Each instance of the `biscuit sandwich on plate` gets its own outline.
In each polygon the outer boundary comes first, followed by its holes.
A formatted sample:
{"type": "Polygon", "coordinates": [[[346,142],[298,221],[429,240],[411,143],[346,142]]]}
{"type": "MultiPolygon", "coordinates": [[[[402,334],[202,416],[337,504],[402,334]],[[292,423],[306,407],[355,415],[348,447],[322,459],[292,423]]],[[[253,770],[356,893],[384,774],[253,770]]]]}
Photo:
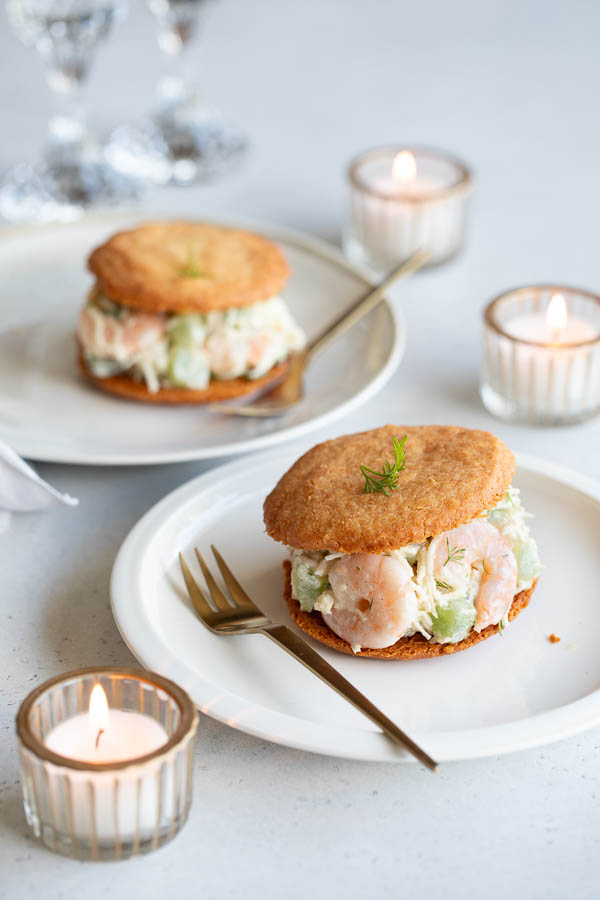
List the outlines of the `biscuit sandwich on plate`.
{"type": "Polygon", "coordinates": [[[96,280],[80,317],[77,330],[81,369],[103,390],[129,398],[162,403],[205,403],[239,396],[269,385],[284,374],[289,356],[304,346],[306,338],[279,295],[290,273],[286,262],[277,245],[254,233],[215,225],[180,221],[149,223],[118,233],[93,251],[87,263],[96,280]]]}
{"type": "Polygon", "coordinates": [[[327,441],[306,452],[283,476],[263,504],[267,534],[290,547],[291,561],[284,562],[285,580],[284,595],[294,622],[311,637],[335,649],[358,656],[397,660],[438,656],[465,649],[497,633],[527,606],[541,568],[535,541],[531,538],[519,492],[511,483],[515,468],[513,455],[500,439],[484,431],[448,426],[388,426],[327,441]]]}

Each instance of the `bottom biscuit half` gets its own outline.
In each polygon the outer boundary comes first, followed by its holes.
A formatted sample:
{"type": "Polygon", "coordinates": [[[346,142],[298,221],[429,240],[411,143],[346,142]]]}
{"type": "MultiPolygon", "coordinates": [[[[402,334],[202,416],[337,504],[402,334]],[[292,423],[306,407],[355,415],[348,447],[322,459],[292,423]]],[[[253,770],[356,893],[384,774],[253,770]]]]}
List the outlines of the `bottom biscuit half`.
{"type": "Polygon", "coordinates": [[[154,393],[149,391],[144,382],[134,380],[128,373],[104,378],[93,375],[87,366],[84,358],[80,353],[79,364],[83,374],[99,388],[105,392],[132,400],[157,404],[207,404],[232,399],[253,393],[273,385],[286,374],[289,365],[288,361],[276,365],[264,377],[253,380],[241,377],[224,380],[212,380],[206,389],[170,388],[163,388],[154,393]]]}
{"type": "MultiPolygon", "coordinates": [[[[326,625],[320,613],[303,611],[296,600],[291,597],[291,563],[287,560],[283,562],[284,574],[284,597],[293,620],[304,632],[314,639],[338,651],[355,656],[388,660],[412,660],[443,656],[464,650],[498,633],[498,625],[491,625],[479,632],[471,631],[467,638],[457,643],[440,644],[430,642],[423,635],[419,634],[399,639],[393,646],[379,649],[364,649],[354,654],[350,644],[339,637],[326,625]]],[[[521,591],[515,596],[508,615],[511,622],[528,604],[537,581],[529,589],[521,591]]]]}

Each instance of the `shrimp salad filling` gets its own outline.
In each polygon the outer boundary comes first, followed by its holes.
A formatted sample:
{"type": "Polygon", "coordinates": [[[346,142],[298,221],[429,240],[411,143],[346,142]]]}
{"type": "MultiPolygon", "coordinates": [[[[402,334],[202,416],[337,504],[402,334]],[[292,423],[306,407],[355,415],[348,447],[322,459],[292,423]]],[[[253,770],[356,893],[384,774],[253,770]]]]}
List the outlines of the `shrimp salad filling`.
{"type": "Polygon", "coordinates": [[[244,307],[205,313],[167,314],[153,314],[136,311],[115,303],[96,289],[91,295],[80,316],[77,332],[86,364],[94,376],[104,378],[127,372],[136,380],[145,382],[149,391],[155,393],[161,388],[178,387],[204,390],[212,378],[225,380],[242,377],[252,380],[260,378],[306,344],[304,332],[295,322],[281,298],[276,297],[244,307]]]}
{"type": "Polygon", "coordinates": [[[376,649],[392,646],[398,639],[419,633],[433,643],[456,643],[462,641],[472,630],[479,632],[490,625],[507,625],[510,607],[516,594],[531,587],[541,569],[536,542],[530,537],[527,520],[530,516],[523,507],[518,489],[511,487],[497,505],[474,520],[421,543],[413,543],[383,555],[362,553],[346,554],[290,549],[292,565],[292,596],[306,612],[319,611],[329,628],[358,652],[362,647],[376,649]]]}

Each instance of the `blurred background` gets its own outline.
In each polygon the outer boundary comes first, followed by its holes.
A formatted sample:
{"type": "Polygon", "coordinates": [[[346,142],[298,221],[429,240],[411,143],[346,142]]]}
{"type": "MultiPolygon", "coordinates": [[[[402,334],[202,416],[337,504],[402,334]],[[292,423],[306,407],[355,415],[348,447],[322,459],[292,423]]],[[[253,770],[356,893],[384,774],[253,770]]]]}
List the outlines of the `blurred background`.
{"type": "MultiPolygon", "coordinates": [[[[238,168],[216,182],[182,190],[162,189],[149,194],[145,203],[204,216],[214,211],[241,214],[288,224],[335,240],[339,234],[344,192],[343,170],[350,157],[370,145],[399,141],[429,143],[457,152],[473,165],[478,179],[471,243],[484,267],[489,256],[505,256],[508,280],[519,281],[541,271],[552,277],[547,245],[563,247],[568,274],[585,281],[599,194],[596,100],[600,71],[597,37],[600,32],[600,6],[593,0],[564,4],[545,0],[442,3],[430,0],[416,4],[386,0],[313,0],[301,3],[285,0],[207,0],[200,35],[187,52],[189,74],[202,85],[209,100],[228,113],[250,139],[252,149],[238,168]],[[517,272],[510,263],[514,247],[527,248],[517,272]]],[[[98,48],[84,91],[91,126],[104,137],[119,123],[130,123],[150,109],[157,80],[169,67],[169,58],[158,50],[155,24],[144,0],[132,0],[129,14],[98,48]]],[[[1,171],[22,160],[35,161],[44,142],[51,101],[38,53],[22,44],[9,25],[3,3],[0,9],[0,108],[2,112],[1,171]]]]}

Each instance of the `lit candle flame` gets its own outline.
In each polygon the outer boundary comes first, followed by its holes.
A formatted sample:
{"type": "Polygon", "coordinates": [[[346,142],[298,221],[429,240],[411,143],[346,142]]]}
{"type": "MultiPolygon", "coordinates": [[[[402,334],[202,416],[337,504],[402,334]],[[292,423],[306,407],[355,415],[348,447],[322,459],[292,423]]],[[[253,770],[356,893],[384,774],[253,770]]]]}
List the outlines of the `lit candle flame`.
{"type": "Polygon", "coordinates": [[[95,743],[97,748],[101,734],[104,733],[108,725],[109,717],[109,708],[105,691],[98,682],[93,688],[90,696],[89,711],[89,715],[92,732],[96,735],[96,739],[95,743]]]}
{"type": "Polygon", "coordinates": [[[567,324],[567,309],[565,300],[562,294],[556,293],[551,298],[547,308],[546,317],[546,322],[549,332],[557,335],[564,331],[567,324]]]}
{"type": "Polygon", "coordinates": [[[394,179],[401,182],[412,181],[416,178],[417,169],[416,168],[416,162],[413,154],[408,151],[400,151],[395,157],[392,168],[392,174],[394,179]]]}

